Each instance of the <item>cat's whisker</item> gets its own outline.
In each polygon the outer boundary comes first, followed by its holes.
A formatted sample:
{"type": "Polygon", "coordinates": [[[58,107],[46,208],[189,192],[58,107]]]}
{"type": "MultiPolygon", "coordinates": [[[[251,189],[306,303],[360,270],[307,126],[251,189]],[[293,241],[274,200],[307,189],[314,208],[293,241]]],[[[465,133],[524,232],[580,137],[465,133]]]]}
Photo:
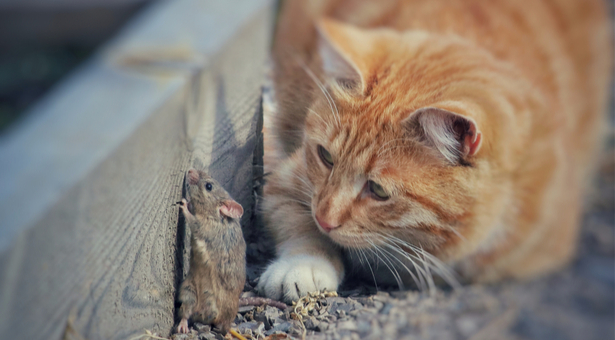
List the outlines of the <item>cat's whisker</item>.
{"type": "Polygon", "coordinates": [[[433,279],[433,275],[430,269],[431,265],[426,261],[424,257],[416,253],[413,255],[400,249],[400,253],[404,254],[409,258],[413,258],[423,265],[416,268],[421,270],[424,278],[425,278],[428,289],[432,296],[436,290],[436,286],[433,279]]]}
{"type": "Polygon", "coordinates": [[[320,115],[310,108],[308,108],[308,112],[309,111],[318,117],[323,123],[328,128],[330,128],[330,126],[329,122],[325,121],[320,115]]]}
{"type": "Polygon", "coordinates": [[[301,226],[307,226],[314,225],[314,221],[312,220],[308,220],[301,224],[298,225],[301,226]]]}
{"type": "Polygon", "coordinates": [[[461,234],[460,234],[458,230],[457,230],[453,227],[452,226],[448,226],[446,229],[450,231],[458,237],[463,241],[466,241],[466,238],[461,234]]]}
{"type": "Polygon", "coordinates": [[[301,128],[293,128],[289,127],[281,131],[277,131],[277,133],[281,133],[287,135],[293,135],[297,133],[303,133],[305,129],[301,128]]]}
{"type": "Polygon", "coordinates": [[[357,245],[356,244],[356,240],[354,240],[355,245],[354,247],[350,247],[348,248],[354,255],[354,256],[358,257],[359,261],[361,265],[364,265],[363,258],[359,256],[359,249],[357,245]]]}
{"type": "Polygon", "coordinates": [[[306,197],[311,199],[313,197],[313,193],[302,189],[300,188],[293,188],[296,193],[305,195],[306,197]]]}
{"type": "Polygon", "coordinates": [[[287,199],[294,201],[298,203],[301,203],[302,205],[311,206],[311,203],[309,201],[300,199],[299,198],[295,198],[287,197],[287,199]]]}
{"type": "Polygon", "coordinates": [[[385,253],[380,249],[380,247],[373,243],[371,240],[367,239],[367,240],[372,246],[372,251],[373,249],[375,255],[381,260],[386,267],[387,267],[394,277],[397,283],[400,290],[402,290],[404,286],[401,277],[398,272],[397,270],[385,253]]]}
{"type": "Polygon", "coordinates": [[[305,195],[306,198],[311,199],[313,195],[310,192],[297,190],[298,192],[299,193],[305,195]]]}
{"type": "Polygon", "coordinates": [[[295,189],[303,190],[306,191],[310,192],[314,190],[313,189],[303,178],[299,177],[294,177],[297,179],[301,182],[299,186],[295,187],[295,189]]]}
{"type": "Polygon", "coordinates": [[[391,255],[385,252],[383,248],[379,246],[378,248],[382,254],[383,254],[385,259],[386,259],[393,270],[396,277],[397,282],[399,290],[405,290],[404,280],[401,277],[398,270],[396,265],[393,263],[391,255]]]}
{"type": "Polygon", "coordinates": [[[423,291],[427,289],[431,289],[429,283],[431,274],[425,269],[425,263],[419,259],[411,257],[411,255],[395,246],[390,245],[398,254],[411,263],[416,271],[418,278],[420,283],[419,288],[423,291]]]}
{"type": "MultiPolygon", "coordinates": [[[[418,278],[417,277],[412,271],[411,269],[407,267],[405,263],[399,259],[396,255],[388,251],[389,250],[382,249],[391,255],[391,257],[399,262],[410,275],[415,283],[416,283],[420,290],[424,290],[423,280],[418,278]]],[[[390,245],[391,244],[386,243],[384,245],[388,248],[396,250],[390,245]]],[[[416,263],[415,265],[414,261],[410,260],[410,261],[414,266],[416,269],[416,263]]]]}
{"type": "Polygon", "coordinates": [[[374,272],[372,268],[368,258],[363,249],[359,249],[360,252],[363,257],[364,257],[373,278],[375,287],[378,292],[378,287],[374,272]]]}
{"type": "Polygon", "coordinates": [[[304,214],[295,212],[294,214],[293,212],[293,216],[300,217],[297,220],[296,226],[315,226],[315,222],[312,217],[311,215],[304,214]]]}
{"type": "MultiPolygon", "coordinates": [[[[373,249],[372,251],[378,258],[389,270],[395,279],[400,290],[404,290],[404,285],[400,275],[399,274],[396,267],[390,259],[390,256],[395,257],[388,252],[384,253],[385,250],[376,245],[373,241],[368,238],[367,241],[371,244],[374,249],[379,251],[388,261],[384,261],[373,249]],[[388,254],[389,256],[385,255],[388,254]]],[[[373,238],[381,235],[372,235],[373,238]]],[[[414,277],[413,273],[409,274],[414,277]]],[[[399,259],[395,258],[400,263],[399,259]]],[[[406,270],[410,270],[407,268],[406,266],[406,270]]]]}
{"type": "Polygon", "coordinates": [[[333,99],[328,92],[326,88],[322,83],[316,76],[302,60],[300,60],[301,66],[302,68],[314,82],[325,96],[326,99],[330,107],[331,111],[337,117],[338,126],[341,125],[341,120],[339,115],[339,111],[337,111],[337,107],[333,99]],[[335,105],[335,110],[334,108],[335,105]]]}
{"type": "Polygon", "coordinates": [[[429,264],[425,262],[426,261],[417,255],[413,255],[405,251],[398,246],[394,246],[399,254],[407,259],[413,263],[420,278],[423,286],[423,290],[429,290],[429,292],[433,294],[436,288],[433,279],[433,275],[429,269],[429,264]]]}
{"type": "Polygon", "coordinates": [[[420,280],[420,289],[423,290],[427,287],[432,295],[435,291],[435,285],[433,282],[433,278],[431,273],[428,268],[431,266],[423,259],[419,256],[414,256],[405,251],[398,246],[388,242],[393,240],[388,238],[384,238],[384,243],[394,247],[390,249],[394,250],[406,259],[411,262],[416,270],[420,280]],[[421,262],[422,266],[417,265],[416,261],[421,262]]]}
{"type": "Polygon", "coordinates": [[[361,262],[361,263],[364,267],[363,257],[365,259],[365,263],[366,263],[370,271],[373,278],[376,289],[378,292],[378,287],[374,272],[372,268],[369,260],[367,256],[362,248],[358,246],[358,244],[355,238],[351,238],[351,239],[355,245],[354,249],[358,252],[360,256],[359,258],[361,262]]]}
{"type": "Polygon", "coordinates": [[[409,248],[417,254],[421,254],[424,258],[422,259],[427,264],[431,263],[430,266],[437,270],[438,275],[444,279],[449,285],[455,289],[461,288],[461,285],[455,276],[454,272],[440,260],[422,248],[409,243],[393,235],[387,234],[387,238],[392,241],[399,245],[409,248]]]}
{"type": "Polygon", "coordinates": [[[295,192],[299,194],[305,195],[306,198],[311,201],[313,197],[313,190],[310,188],[304,189],[300,187],[295,187],[293,188],[294,192],[295,192]]]}
{"type": "Polygon", "coordinates": [[[308,212],[294,212],[293,214],[297,215],[298,216],[312,217],[312,214],[308,212]]]}
{"type": "Polygon", "coordinates": [[[398,285],[401,285],[401,278],[397,276],[393,269],[383,258],[377,250],[378,250],[376,246],[375,245],[371,248],[368,249],[372,252],[372,257],[376,259],[375,260],[376,269],[378,269],[380,264],[381,263],[385,265],[387,269],[391,272],[398,285]]]}
{"type": "Polygon", "coordinates": [[[430,289],[430,294],[434,296],[436,289],[435,283],[433,279],[433,275],[430,270],[430,268],[434,268],[427,262],[424,252],[420,253],[419,258],[421,258],[422,263],[424,263],[424,267],[427,272],[428,276],[426,277],[429,279],[428,282],[430,289]]]}
{"type": "Polygon", "coordinates": [[[286,197],[285,199],[290,201],[298,203],[303,206],[310,207],[311,207],[311,202],[304,201],[302,200],[289,197],[286,197]]]}
{"type": "MultiPolygon", "coordinates": [[[[390,240],[382,236],[381,237],[384,244],[390,247],[406,259],[411,262],[417,273],[418,278],[419,282],[417,284],[420,290],[424,290],[428,284],[425,283],[429,281],[428,272],[424,270],[424,268],[418,265],[415,260],[419,261],[424,267],[425,263],[420,259],[416,258],[413,260],[412,256],[398,247],[398,246],[393,243],[388,242],[392,240],[390,240]]],[[[410,273],[410,271],[406,266],[406,268],[410,273]]],[[[414,277],[413,273],[410,274],[414,277]]]]}
{"type": "Polygon", "coordinates": [[[299,211],[292,212],[303,216],[308,216],[312,217],[311,208],[304,205],[301,207],[304,208],[299,210],[299,211]]]}
{"type": "Polygon", "coordinates": [[[309,191],[313,191],[313,186],[303,178],[300,176],[295,177],[300,180],[304,185],[305,183],[305,185],[309,191]]]}
{"type": "Polygon", "coordinates": [[[444,263],[428,252],[424,250],[421,245],[419,250],[427,260],[433,264],[439,270],[439,274],[452,288],[456,289],[460,289],[461,285],[455,276],[454,272],[447,266],[444,263]]]}

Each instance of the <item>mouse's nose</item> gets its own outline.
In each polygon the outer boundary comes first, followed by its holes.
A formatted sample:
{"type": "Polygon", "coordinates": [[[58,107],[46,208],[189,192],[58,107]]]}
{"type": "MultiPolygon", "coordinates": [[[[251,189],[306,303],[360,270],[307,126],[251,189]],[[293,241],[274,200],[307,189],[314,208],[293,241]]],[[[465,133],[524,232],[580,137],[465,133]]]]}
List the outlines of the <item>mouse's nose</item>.
{"type": "Polygon", "coordinates": [[[338,227],[339,227],[339,225],[335,226],[326,222],[326,221],[322,219],[317,215],[315,217],[317,221],[317,222],[324,231],[328,233],[332,230],[338,227]]]}

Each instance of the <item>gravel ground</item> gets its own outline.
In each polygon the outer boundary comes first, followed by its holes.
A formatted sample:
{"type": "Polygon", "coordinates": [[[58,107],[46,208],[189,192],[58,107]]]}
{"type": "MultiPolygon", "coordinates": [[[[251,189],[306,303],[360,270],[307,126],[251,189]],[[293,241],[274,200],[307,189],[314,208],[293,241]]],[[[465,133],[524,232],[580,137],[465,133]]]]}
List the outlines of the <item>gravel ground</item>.
{"type": "MultiPolygon", "coordinates": [[[[592,190],[587,202],[577,258],[566,268],[551,275],[525,282],[505,282],[495,285],[470,285],[455,291],[420,292],[416,291],[379,291],[366,285],[343,286],[337,297],[331,294],[309,297],[283,311],[272,307],[243,307],[236,318],[234,329],[249,339],[436,339],[440,340],[473,339],[569,339],[598,340],[615,338],[615,240],[614,236],[615,214],[615,185],[614,134],[612,133],[592,190]]],[[[209,326],[195,325],[189,335],[174,335],[173,339],[223,339],[220,335],[210,330],[209,326]]],[[[263,263],[249,266],[245,295],[254,295],[253,288],[256,284],[263,263]]],[[[248,247],[248,259],[262,258],[271,245],[264,242],[251,242],[248,247]]]]}

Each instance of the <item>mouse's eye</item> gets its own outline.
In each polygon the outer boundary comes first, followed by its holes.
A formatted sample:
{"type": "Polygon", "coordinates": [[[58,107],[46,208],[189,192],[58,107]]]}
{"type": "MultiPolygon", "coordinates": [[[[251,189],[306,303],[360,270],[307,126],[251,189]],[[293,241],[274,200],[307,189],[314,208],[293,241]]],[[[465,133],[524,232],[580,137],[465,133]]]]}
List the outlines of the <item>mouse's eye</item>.
{"type": "Polygon", "coordinates": [[[207,191],[211,191],[213,189],[213,185],[211,183],[207,183],[205,184],[205,188],[207,191]]]}

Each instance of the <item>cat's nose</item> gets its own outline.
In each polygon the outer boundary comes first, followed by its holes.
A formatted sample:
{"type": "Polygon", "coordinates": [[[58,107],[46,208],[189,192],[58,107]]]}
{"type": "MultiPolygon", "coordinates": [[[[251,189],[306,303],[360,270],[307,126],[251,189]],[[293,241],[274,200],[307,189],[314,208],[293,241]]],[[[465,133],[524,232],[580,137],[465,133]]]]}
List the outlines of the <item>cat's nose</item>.
{"type": "Polygon", "coordinates": [[[314,217],[316,217],[317,223],[321,226],[324,231],[328,233],[329,232],[333,229],[339,227],[339,225],[335,226],[330,224],[326,222],[317,215],[314,217]]]}

